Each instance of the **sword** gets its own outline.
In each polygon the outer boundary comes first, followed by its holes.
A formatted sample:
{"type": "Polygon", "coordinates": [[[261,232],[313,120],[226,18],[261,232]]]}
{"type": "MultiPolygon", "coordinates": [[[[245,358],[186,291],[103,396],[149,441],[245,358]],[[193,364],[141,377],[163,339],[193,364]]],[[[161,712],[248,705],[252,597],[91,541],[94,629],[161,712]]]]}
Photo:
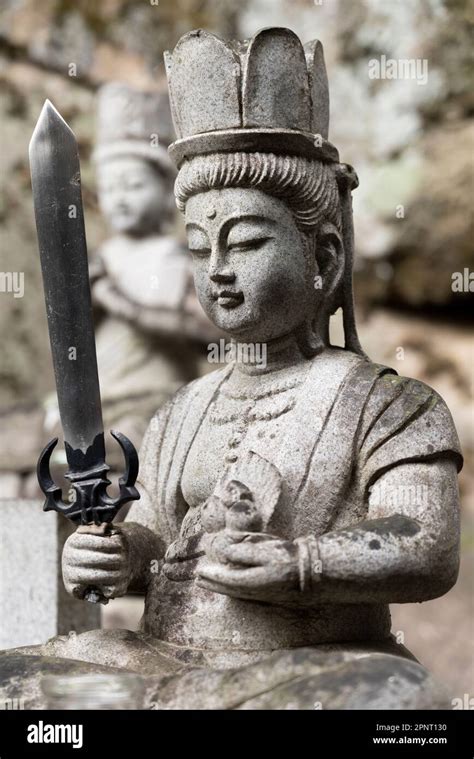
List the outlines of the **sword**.
{"type": "MultiPolygon", "coordinates": [[[[58,439],[49,442],[40,455],[37,466],[38,482],[46,498],[43,509],[60,512],[77,525],[91,525],[90,531],[104,535],[111,534],[110,524],[123,504],[141,497],[134,486],[138,472],[138,455],[131,441],[119,432],[110,431],[123,450],[126,472],[119,478],[119,495],[114,499],[107,494],[108,481],[98,373],[81,190],[80,168],[77,143],[74,134],[50,101],[46,100],[30,142],[29,155],[35,214],[52,357],[68,470],[64,475],[71,483],[73,503],[63,501],[61,488],[54,483],[50,473],[50,459],[58,439]]],[[[97,589],[88,587],[83,598],[95,603],[107,601],[97,589]]]]}

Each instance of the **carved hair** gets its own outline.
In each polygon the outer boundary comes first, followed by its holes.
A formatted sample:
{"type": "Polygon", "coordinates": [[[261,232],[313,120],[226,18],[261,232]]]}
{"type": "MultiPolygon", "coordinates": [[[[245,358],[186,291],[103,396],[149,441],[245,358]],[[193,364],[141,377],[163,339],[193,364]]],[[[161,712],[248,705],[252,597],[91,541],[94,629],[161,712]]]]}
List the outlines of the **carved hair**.
{"type": "Polygon", "coordinates": [[[213,189],[223,189],[228,187],[249,188],[257,189],[285,201],[293,214],[297,225],[301,232],[308,234],[314,233],[322,221],[330,221],[340,230],[341,218],[338,189],[333,168],[328,164],[296,156],[279,156],[269,153],[239,153],[220,153],[209,156],[197,156],[182,165],[175,183],[175,195],[178,208],[184,213],[186,202],[193,195],[213,189]]]}

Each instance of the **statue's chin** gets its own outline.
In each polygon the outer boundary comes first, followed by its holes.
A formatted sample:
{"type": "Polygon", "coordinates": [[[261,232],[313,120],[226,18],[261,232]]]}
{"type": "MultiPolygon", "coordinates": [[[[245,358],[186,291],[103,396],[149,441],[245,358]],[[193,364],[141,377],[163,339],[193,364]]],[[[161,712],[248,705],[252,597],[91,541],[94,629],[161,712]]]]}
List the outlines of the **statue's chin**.
{"type": "Polygon", "coordinates": [[[249,312],[245,303],[230,306],[213,303],[210,309],[206,309],[208,317],[218,328],[233,338],[238,339],[252,337],[253,340],[256,332],[255,316],[249,312]]]}

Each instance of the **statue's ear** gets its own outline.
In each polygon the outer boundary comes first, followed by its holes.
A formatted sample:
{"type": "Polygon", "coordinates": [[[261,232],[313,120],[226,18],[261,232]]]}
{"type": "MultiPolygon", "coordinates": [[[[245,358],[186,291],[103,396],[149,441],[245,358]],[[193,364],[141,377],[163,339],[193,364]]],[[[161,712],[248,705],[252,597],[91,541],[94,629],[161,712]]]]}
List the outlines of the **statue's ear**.
{"type": "Polygon", "coordinates": [[[341,235],[333,223],[322,223],[317,236],[315,253],[318,270],[318,276],[321,277],[321,288],[330,313],[334,312],[341,304],[339,302],[339,293],[341,292],[345,266],[345,261],[344,248],[341,235]]]}

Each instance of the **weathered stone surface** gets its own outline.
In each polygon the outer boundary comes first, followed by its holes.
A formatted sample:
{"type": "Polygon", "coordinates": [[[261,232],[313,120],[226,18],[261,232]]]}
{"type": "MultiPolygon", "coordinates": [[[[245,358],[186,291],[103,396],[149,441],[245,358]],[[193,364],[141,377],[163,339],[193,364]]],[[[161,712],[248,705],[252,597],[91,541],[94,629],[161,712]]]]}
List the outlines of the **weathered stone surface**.
{"type": "MultiPolygon", "coordinates": [[[[28,161],[28,142],[45,99],[50,97],[78,138],[89,250],[94,252],[103,241],[106,233],[97,202],[95,168],[91,160],[95,138],[95,89],[103,83],[120,81],[140,89],[154,89],[164,83],[163,50],[187,29],[202,24],[218,32],[233,35],[236,30],[236,15],[244,6],[243,0],[205,0],[188,0],[186,7],[165,3],[157,5],[146,2],[140,5],[123,0],[93,7],[86,3],[61,3],[7,0],[3,5],[0,26],[0,80],[4,93],[0,107],[2,126],[1,176],[6,178],[0,193],[0,229],[2,253],[2,271],[24,273],[25,296],[21,299],[2,292],[0,299],[0,314],[4,327],[1,338],[3,359],[0,366],[0,408],[5,409],[19,403],[40,403],[55,385],[50,359],[39,261],[35,234],[28,161]]],[[[29,439],[21,436],[22,445],[29,446],[29,439]]]]}
{"type": "MultiPolygon", "coordinates": [[[[443,305],[456,316],[471,304],[472,294],[456,297],[451,290],[451,274],[466,267],[473,271],[472,244],[472,215],[468,206],[472,181],[469,156],[472,152],[473,71],[468,30],[472,21],[472,8],[469,0],[452,3],[431,0],[400,5],[376,2],[291,3],[292,29],[306,40],[309,29],[315,29],[323,42],[331,76],[331,106],[332,138],[347,160],[357,166],[361,182],[360,191],[353,196],[357,223],[357,255],[356,282],[359,301],[409,304],[421,310],[428,305],[443,305]],[[370,61],[380,61],[383,55],[386,61],[416,61],[427,66],[427,76],[419,82],[412,76],[369,78],[370,61]],[[401,205],[405,217],[396,216],[401,205]]],[[[254,0],[239,17],[241,37],[250,36],[256,28],[267,26],[270,13],[273,23],[286,24],[290,8],[288,0],[254,0]]]]}
{"type": "Polygon", "coordinates": [[[20,496],[22,482],[21,481],[21,477],[15,472],[0,473],[0,499],[14,499],[20,496]]]}
{"type": "MultiPolygon", "coordinates": [[[[0,702],[2,706],[14,702],[21,704],[21,708],[30,709],[45,709],[46,705],[41,687],[41,680],[44,675],[59,675],[64,674],[64,659],[38,655],[26,656],[20,653],[10,654],[0,653],[0,671],[2,675],[2,682],[0,686],[0,702]]],[[[113,671],[108,667],[71,660],[68,664],[67,672],[70,676],[93,673],[105,673],[113,671]]]]}
{"type": "Polygon", "coordinates": [[[64,642],[66,649],[74,659],[64,659],[65,648],[59,639],[43,646],[39,655],[36,648],[19,650],[11,654],[0,654],[0,701],[21,698],[25,709],[44,709],[44,696],[41,690],[41,678],[45,675],[63,674],[66,663],[69,677],[90,673],[134,672],[141,675],[145,693],[144,709],[185,709],[208,710],[235,709],[317,710],[322,709],[443,709],[449,706],[445,692],[418,663],[391,651],[390,644],[380,645],[380,651],[368,656],[361,650],[340,650],[335,646],[320,650],[307,648],[270,654],[262,661],[248,664],[236,670],[208,669],[175,660],[173,647],[151,645],[149,640],[125,631],[84,633],[75,640],[71,634],[64,642]],[[102,651],[102,662],[98,662],[97,651],[102,651]]]}

